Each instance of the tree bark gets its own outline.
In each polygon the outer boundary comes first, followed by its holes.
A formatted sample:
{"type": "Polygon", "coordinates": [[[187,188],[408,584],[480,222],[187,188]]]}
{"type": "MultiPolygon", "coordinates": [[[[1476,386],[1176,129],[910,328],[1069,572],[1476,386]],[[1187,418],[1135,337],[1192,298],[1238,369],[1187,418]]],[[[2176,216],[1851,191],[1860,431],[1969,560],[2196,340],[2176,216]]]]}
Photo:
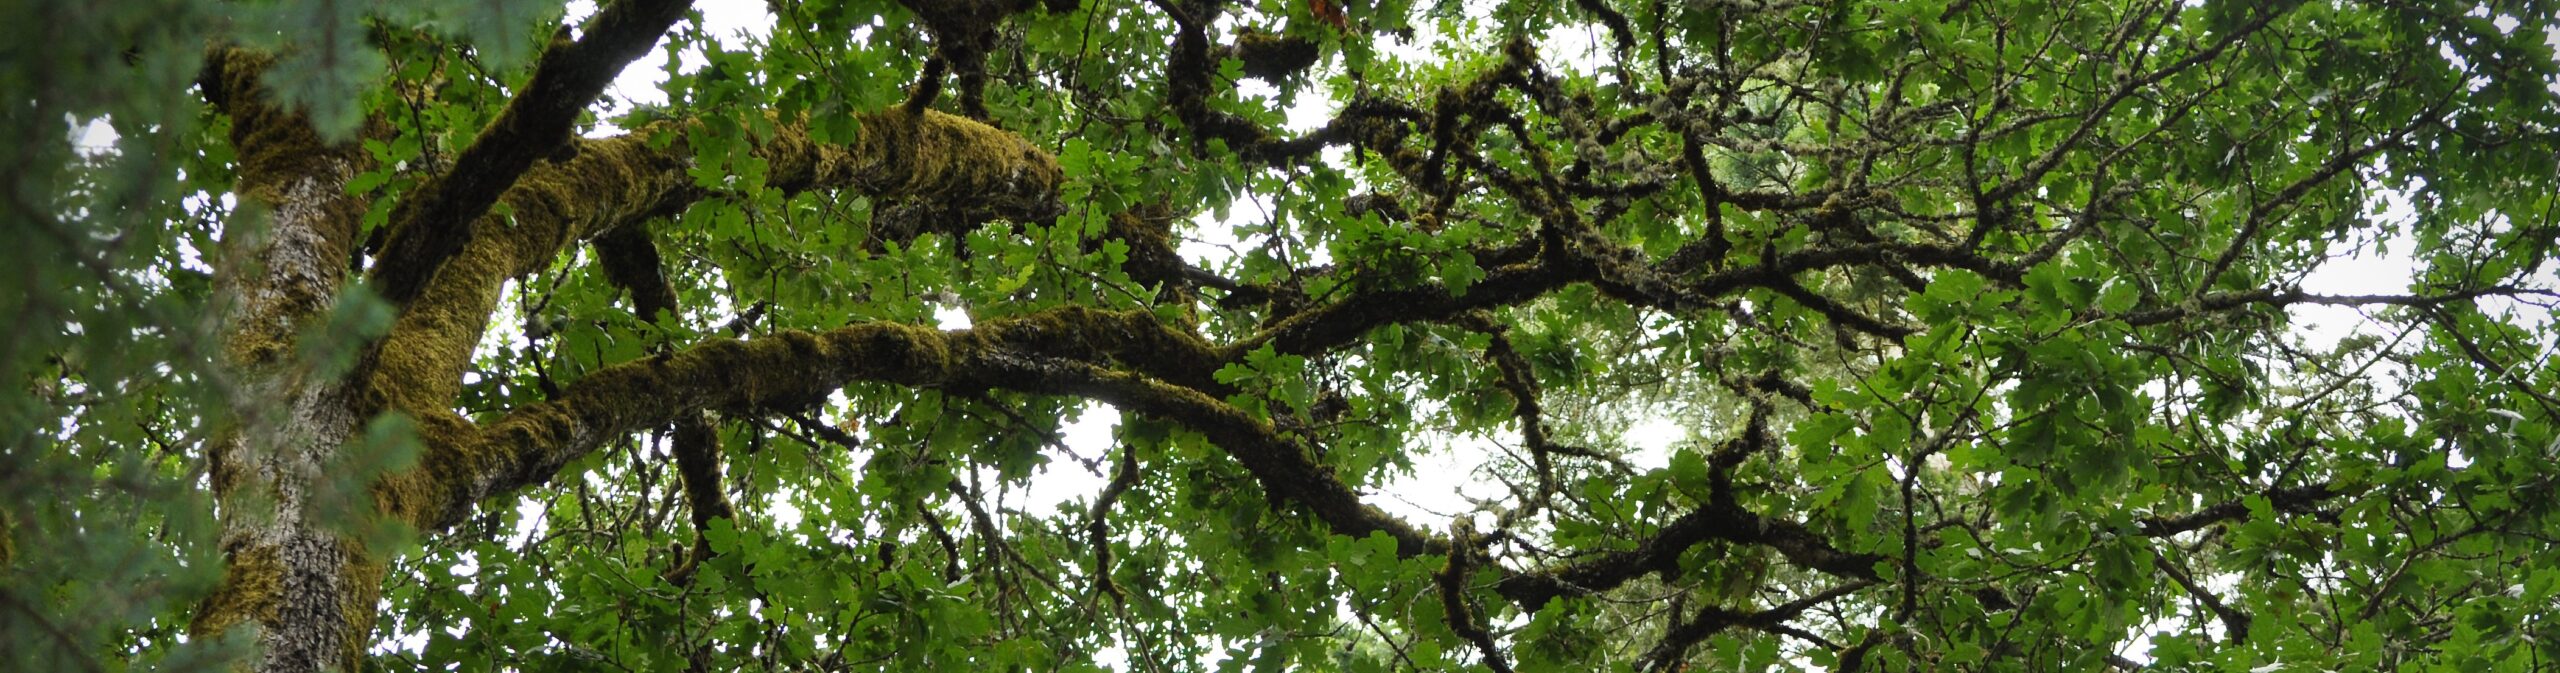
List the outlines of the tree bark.
{"type": "Polygon", "coordinates": [[[217,315],[224,340],[220,363],[237,384],[239,397],[228,401],[232,420],[211,445],[212,478],[227,569],[218,590],[202,604],[189,630],[207,638],[248,623],[257,626],[262,655],[253,666],[264,671],[355,670],[371,625],[383,575],[382,563],[342,527],[330,525],[314,508],[327,506],[328,470],[344,462],[361,417],[346,387],[299,356],[304,327],[330,310],[343,288],[363,202],[347,195],[346,184],[363,166],[364,155],[349,144],[325,144],[301,115],[269,104],[256,86],[265,58],[235,50],[215,54],[205,86],[209,98],[231,117],[242,215],[230,222],[216,258],[217,315]]]}

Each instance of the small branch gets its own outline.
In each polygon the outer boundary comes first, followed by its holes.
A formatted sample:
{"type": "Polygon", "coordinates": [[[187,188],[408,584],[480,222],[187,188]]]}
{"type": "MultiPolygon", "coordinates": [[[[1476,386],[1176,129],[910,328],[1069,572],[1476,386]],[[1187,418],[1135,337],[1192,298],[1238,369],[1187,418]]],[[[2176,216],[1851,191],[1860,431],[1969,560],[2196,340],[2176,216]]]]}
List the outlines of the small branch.
{"type": "Polygon", "coordinates": [[[614,229],[597,238],[593,244],[599,258],[599,265],[610,283],[629,292],[634,314],[644,322],[651,322],[675,316],[679,299],[665,277],[661,256],[645,228],[635,223],[614,229]]]}
{"type": "Polygon", "coordinates": [[[2475,366],[2486,372],[2490,372],[2514,385],[2516,391],[2523,393],[2539,404],[2547,415],[2560,417],[2560,399],[2556,399],[2515,374],[2511,368],[2496,363],[2476,340],[2461,331],[2453,317],[2441,311],[2430,311],[2430,317],[2475,366]]]}
{"type": "Polygon", "coordinates": [[[2170,562],[2166,556],[2154,552],[2154,565],[2217,616],[2230,634],[2229,641],[2236,643],[2248,641],[2253,618],[2245,612],[2229,606],[2217,596],[2197,583],[2187,574],[2170,562]]]}
{"type": "MultiPolygon", "coordinates": [[[[2227,521],[2244,520],[2250,517],[2249,508],[2242,501],[2229,501],[2204,508],[2189,514],[2172,517],[2146,517],[2137,521],[2137,528],[2140,534],[2147,537],[2167,537],[2200,529],[2227,521]]],[[[2315,505],[2346,494],[2326,484],[2269,490],[2263,494],[2271,503],[2274,510],[2280,513],[2297,514],[2314,511],[2315,505]]]]}
{"type": "Polygon", "coordinates": [[[2207,294],[2176,306],[2128,312],[2110,316],[2101,311],[2090,311],[2084,314],[2084,319],[2118,318],[2133,326],[2147,326],[2171,322],[2201,313],[2221,311],[2253,305],[2283,306],[2298,305],[2359,306],[2388,305],[2427,308],[2485,297],[2504,297],[2527,296],[2560,297],[2560,292],[2509,286],[2494,286],[2450,291],[2431,295],[2329,295],[2308,293],[2298,289],[2286,290],[2267,289],[2207,294]]]}
{"type": "Polygon", "coordinates": [[[1472,542],[1475,538],[1466,519],[1461,517],[1453,526],[1450,549],[1444,569],[1436,577],[1445,619],[1452,631],[1475,646],[1483,657],[1485,665],[1496,673],[1512,673],[1513,669],[1490,634],[1477,622],[1465,596],[1470,563],[1475,552],[1472,542]]]}
{"type": "Polygon", "coordinates": [[[2315,188],[2349,169],[2363,165],[2365,159],[2382,150],[2399,146],[2397,135],[2392,138],[2333,156],[2316,171],[2290,184],[2273,197],[2253,207],[2230,243],[2197,281],[2196,293],[2200,295],[2210,290],[2221,275],[2228,271],[2242,253],[2250,249],[2250,242],[2272,218],[2274,211],[2298,200],[2315,188]]]}
{"type": "Polygon", "coordinates": [[[1528,362],[1513,346],[1505,334],[1505,328],[1488,316],[1473,313],[1467,319],[1469,328],[1491,336],[1485,357],[1493,361],[1499,375],[1498,385],[1514,399],[1514,415],[1522,427],[1523,441],[1530,452],[1536,487],[1523,506],[1503,515],[1503,527],[1508,528],[1510,523],[1533,516],[1549,504],[1557,488],[1552,457],[1557,451],[1548,434],[1540,401],[1540,387],[1528,362]]]}
{"type": "Polygon", "coordinates": [[[1644,657],[1646,670],[1664,671],[1677,670],[1676,665],[1696,643],[1727,628],[1739,626],[1802,637],[1815,642],[1828,642],[1784,624],[1809,609],[1855,593],[1876,584],[1870,579],[1840,585],[1766,610],[1744,612],[1713,605],[1700,607],[1692,616],[1673,627],[1644,657]]]}
{"type": "Polygon", "coordinates": [[[1085,528],[1095,557],[1094,578],[1097,593],[1120,599],[1122,594],[1112,578],[1110,542],[1110,531],[1107,518],[1111,509],[1122,495],[1137,485],[1139,477],[1134,447],[1124,445],[1112,479],[1094,501],[1089,511],[1085,528]]]}
{"type": "Polygon", "coordinates": [[[720,444],[717,428],[706,413],[696,412],[675,422],[670,445],[691,513],[691,518],[696,535],[690,555],[665,577],[669,582],[680,587],[688,585],[701,564],[714,555],[707,535],[713,521],[723,519],[735,520],[735,510],[724,494],[719,455],[720,444]]]}

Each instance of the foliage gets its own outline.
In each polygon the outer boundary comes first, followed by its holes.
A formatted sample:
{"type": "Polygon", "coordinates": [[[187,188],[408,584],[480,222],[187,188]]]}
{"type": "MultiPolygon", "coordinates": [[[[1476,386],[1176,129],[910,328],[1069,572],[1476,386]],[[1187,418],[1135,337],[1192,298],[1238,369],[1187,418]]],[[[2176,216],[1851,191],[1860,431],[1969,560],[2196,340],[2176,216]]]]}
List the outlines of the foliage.
{"type": "Polygon", "coordinates": [[[185,611],[218,577],[209,500],[190,476],[200,469],[200,441],[212,420],[206,401],[222,393],[223,382],[201,366],[209,339],[195,316],[209,293],[203,265],[182,261],[210,247],[227,205],[204,197],[224,191],[226,176],[189,157],[222,152],[198,142],[198,103],[187,91],[202,57],[187,50],[129,51],[136,44],[186,44],[205,40],[208,8],[185,2],[137,2],[85,7],[61,3],[13,3],[0,10],[0,89],[8,92],[0,120],[0,165],[9,166],[0,197],[0,311],[18,322],[0,342],[0,486],[0,667],[15,670],[188,670],[234,657],[246,641],[177,643],[185,611]],[[155,122],[127,127],[111,146],[96,135],[71,143],[94,120],[109,118],[155,122]]]}
{"type": "Polygon", "coordinates": [[[2520,2],[1631,2],[776,0],[762,35],[713,35],[704,5],[624,0],[595,13],[532,3],[158,2],[0,8],[2,38],[7,305],[23,321],[1,350],[0,437],[0,667],[297,669],[273,639],[310,615],[255,608],[249,530],[311,511],[360,586],[335,596],[371,670],[2216,670],[2546,670],[2560,665],[2560,331],[2553,252],[2560,239],[2560,6],[2520,2]],[[339,229],[347,281],[276,318],[253,289],[300,281],[247,255],[317,222],[339,229]],[[354,425],[262,449],[260,409],[344,403],[354,425]],[[2324,292],[2318,283],[2377,259],[2407,263],[2411,280],[2386,294],[2324,292]],[[633,57],[673,72],[642,107],[597,92],[633,57]],[[308,489],[228,477],[278,450],[310,451],[308,489]],[[91,121],[115,129],[112,150],[69,143],[91,121]],[[1467,483],[1460,511],[1411,505],[1467,483]],[[1110,428],[1100,445],[1067,440],[1073,423],[1110,428]],[[295,348],[262,352],[266,316],[295,348]],[[327,194],[273,187],[335,174],[327,194]],[[1627,429],[1676,427],[1666,449],[1627,429]]]}

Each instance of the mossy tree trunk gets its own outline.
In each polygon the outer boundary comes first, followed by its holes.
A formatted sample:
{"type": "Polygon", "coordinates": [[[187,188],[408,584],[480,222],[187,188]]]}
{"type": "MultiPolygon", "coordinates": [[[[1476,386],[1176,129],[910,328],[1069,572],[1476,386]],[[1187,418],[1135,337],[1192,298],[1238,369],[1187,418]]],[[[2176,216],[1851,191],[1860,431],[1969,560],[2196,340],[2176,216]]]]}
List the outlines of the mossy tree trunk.
{"type": "Polygon", "coordinates": [[[219,499],[227,573],[221,588],[204,604],[191,628],[207,636],[250,622],[260,627],[263,670],[352,669],[361,648],[382,578],[382,564],[346,534],[321,526],[313,506],[328,466],[338,463],[362,416],[348,383],[311,368],[297,356],[297,337],[305,325],[328,311],[348,281],[347,264],[364,204],[347,196],[346,184],[361,167],[362,153],[323,144],[304,118],[263,102],[255,87],[262,60],[246,54],[227,54],[207,92],[232,118],[232,139],[239,150],[238,189],[246,211],[266,216],[236,224],[216,257],[224,363],[243,395],[233,401],[235,423],[214,442],[212,479],[219,499]]]}

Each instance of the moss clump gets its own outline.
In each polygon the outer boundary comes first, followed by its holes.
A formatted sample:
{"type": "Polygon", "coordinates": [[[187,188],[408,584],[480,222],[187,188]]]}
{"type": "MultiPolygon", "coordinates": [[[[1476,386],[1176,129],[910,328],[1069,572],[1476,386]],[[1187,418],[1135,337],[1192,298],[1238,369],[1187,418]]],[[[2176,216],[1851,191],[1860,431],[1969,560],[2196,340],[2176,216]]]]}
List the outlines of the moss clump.
{"type": "Polygon", "coordinates": [[[544,269],[572,244],[676,209],[696,195],[684,170],[685,156],[681,150],[649,148],[648,139],[654,129],[645,130],[608,139],[577,141],[574,158],[528,170],[501,198],[511,216],[504,219],[485,217],[474,228],[484,236],[494,232],[513,238],[507,248],[507,274],[517,277],[544,269]]]}
{"type": "Polygon", "coordinates": [[[973,120],[930,110],[917,114],[898,108],[863,115],[861,136],[848,146],[823,146],[812,142],[801,124],[782,124],[760,150],[771,163],[771,184],[786,190],[843,184],[872,197],[966,205],[1000,217],[1027,221],[1053,216],[1062,209],[1054,194],[1064,175],[1055,158],[1019,136],[973,120]]]}
{"type": "Polygon", "coordinates": [[[1237,35],[1235,43],[1225,49],[1224,56],[1238,59],[1246,76],[1275,82],[1287,78],[1315,64],[1322,57],[1319,45],[1313,40],[1248,30],[1237,35]]]}
{"type": "Polygon", "coordinates": [[[986,322],[961,336],[972,346],[1029,353],[1073,360],[1119,362],[1163,380],[1210,390],[1223,390],[1214,381],[1213,373],[1223,365],[1215,348],[1193,333],[1166,326],[1148,311],[1107,311],[1078,306],[1071,306],[986,322]]]}
{"type": "Polygon", "coordinates": [[[276,596],[283,588],[283,567],[278,558],[278,551],[271,547],[251,547],[229,558],[224,578],[212,595],[207,597],[197,610],[189,628],[191,635],[208,636],[220,634],[230,627],[248,621],[274,618],[277,606],[276,596]]]}

